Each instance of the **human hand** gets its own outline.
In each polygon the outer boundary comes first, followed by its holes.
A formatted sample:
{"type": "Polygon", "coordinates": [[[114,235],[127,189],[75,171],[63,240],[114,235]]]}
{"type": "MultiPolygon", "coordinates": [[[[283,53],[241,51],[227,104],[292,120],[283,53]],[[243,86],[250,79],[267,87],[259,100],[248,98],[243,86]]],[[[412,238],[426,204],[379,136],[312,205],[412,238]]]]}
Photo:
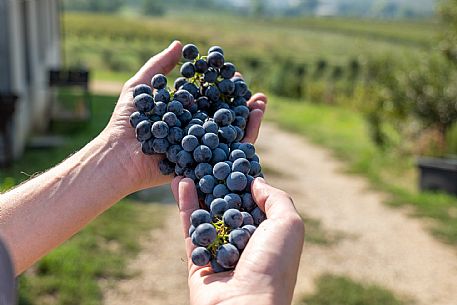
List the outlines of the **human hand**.
{"type": "Polygon", "coordinates": [[[190,216],[194,210],[199,209],[198,198],[194,183],[191,179],[176,177],[172,183],[172,190],[179,206],[181,219],[184,232],[189,274],[190,304],[260,304],[264,305],[273,304],[290,304],[295,286],[300,257],[304,240],[304,224],[297,212],[289,195],[266,184],[262,178],[255,179],[252,188],[252,195],[257,204],[267,214],[267,219],[262,222],[250,239],[249,243],[241,255],[235,270],[219,273],[213,273],[210,267],[200,267],[193,264],[191,260],[191,252],[195,248],[188,234],[190,223],[190,216]]]}
{"type": "MultiPolygon", "coordinates": [[[[182,55],[182,45],[179,41],[175,41],[166,49],[149,60],[130,80],[126,82],[123,88],[113,114],[107,128],[103,131],[99,137],[103,141],[109,143],[113,153],[119,155],[118,159],[125,169],[125,177],[123,177],[128,184],[130,192],[171,182],[172,176],[165,176],[160,173],[158,163],[164,157],[160,155],[147,156],[142,153],[141,148],[135,137],[135,130],[130,126],[129,119],[130,115],[135,111],[133,103],[133,91],[135,87],[140,84],[150,84],[152,77],[157,73],[168,74],[172,70],[180,60],[182,55]]],[[[248,107],[252,110],[249,118],[249,122],[246,131],[245,141],[253,142],[257,137],[264,111],[266,106],[267,98],[262,94],[255,94],[248,103],[248,107]]],[[[170,88],[174,84],[168,84],[170,88]]]]}

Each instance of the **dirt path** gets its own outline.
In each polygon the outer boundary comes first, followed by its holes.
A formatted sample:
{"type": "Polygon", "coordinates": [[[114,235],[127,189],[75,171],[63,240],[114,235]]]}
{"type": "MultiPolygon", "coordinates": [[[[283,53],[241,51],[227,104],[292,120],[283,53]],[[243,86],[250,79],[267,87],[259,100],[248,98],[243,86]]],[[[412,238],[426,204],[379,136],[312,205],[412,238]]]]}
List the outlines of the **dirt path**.
{"type": "MultiPolygon", "coordinates": [[[[359,281],[374,283],[385,287],[400,295],[415,299],[419,305],[457,305],[457,256],[455,250],[435,240],[426,230],[422,221],[408,216],[406,211],[390,208],[382,204],[382,194],[371,191],[363,179],[342,173],[343,164],[331,157],[329,152],[306,141],[302,138],[279,130],[269,123],[262,126],[261,137],[257,144],[263,164],[274,172],[287,172],[287,176],[270,175],[266,178],[275,185],[291,193],[300,212],[312,218],[321,220],[324,229],[338,232],[344,236],[338,243],[328,246],[306,244],[303,252],[295,296],[295,300],[305,293],[312,292],[314,279],[325,272],[347,275],[359,281]]],[[[123,281],[105,294],[105,304],[187,304],[186,269],[181,230],[178,225],[178,216],[175,206],[164,206],[166,221],[163,230],[152,231],[150,237],[145,241],[143,252],[131,262],[129,269],[139,274],[129,280],[123,281]]]]}
{"type": "Polygon", "coordinates": [[[457,256],[455,250],[439,242],[428,234],[421,220],[408,217],[405,211],[386,207],[382,202],[382,195],[369,190],[367,184],[363,179],[342,173],[343,164],[331,157],[330,153],[305,141],[300,137],[279,131],[272,125],[264,125],[257,146],[262,150],[261,157],[263,163],[280,172],[288,171],[288,178],[272,176],[269,181],[293,194],[298,210],[313,218],[320,219],[325,228],[341,232],[347,236],[335,245],[328,247],[305,245],[296,290],[296,297],[311,290],[315,277],[324,272],[348,275],[356,280],[377,283],[403,295],[416,299],[418,304],[450,305],[457,304],[457,256]]]}
{"type": "Polygon", "coordinates": [[[129,271],[133,274],[132,278],[121,281],[114,287],[106,291],[104,297],[104,304],[111,305],[139,304],[144,305],[171,305],[186,304],[188,299],[187,276],[187,265],[185,257],[183,238],[178,211],[175,203],[168,205],[164,205],[165,226],[159,230],[153,230],[143,243],[143,248],[141,252],[129,265],[129,271]]]}

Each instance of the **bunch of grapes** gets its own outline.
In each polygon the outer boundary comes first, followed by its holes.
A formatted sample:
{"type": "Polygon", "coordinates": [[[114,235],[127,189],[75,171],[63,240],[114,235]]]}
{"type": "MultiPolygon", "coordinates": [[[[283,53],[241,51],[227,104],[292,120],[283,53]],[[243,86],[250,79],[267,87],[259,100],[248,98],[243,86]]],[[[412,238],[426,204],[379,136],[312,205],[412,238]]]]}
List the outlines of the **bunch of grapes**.
{"type": "Polygon", "coordinates": [[[256,177],[262,176],[261,167],[254,146],[249,143],[242,143],[250,113],[247,103],[252,94],[243,79],[235,76],[236,69],[233,64],[225,61],[223,49],[216,46],[209,49],[207,56],[201,56],[196,46],[190,43],[183,48],[183,56],[186,61],[181,67],[182,76],[175,81],[173,89],[167,88],[167,78],[161,74],[154,75],[151,82],[152,88],[147,85],[138,85],[134,90],[134,102],[136,110],[130,117],[130,123],[135,129],[137,138],[145,155],[162,154],[166,156],[159,164],[160,172],[165,175],[174,174],[192,179],[196,185],[201,208],[192,213],[190,221],[189,235],[196,247],[192,253],[192,260],[195,265],[204,266],[210,264],[214,272],[220,272],[232,269],[236,266],[241,253],[259,224],[266,218],[265,214],[258,208],[251,194],[251,184],[256,177]]]}

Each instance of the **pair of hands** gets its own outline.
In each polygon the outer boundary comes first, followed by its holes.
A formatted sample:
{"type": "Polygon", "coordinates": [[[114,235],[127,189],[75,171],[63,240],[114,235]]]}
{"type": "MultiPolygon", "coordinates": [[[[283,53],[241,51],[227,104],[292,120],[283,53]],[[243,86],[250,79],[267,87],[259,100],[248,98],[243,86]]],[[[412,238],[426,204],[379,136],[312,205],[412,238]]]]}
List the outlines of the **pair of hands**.
{"type": "MultiPolygon", "coordinates": [[[[194,247],[188,235],[191,213],[199,207],[194,181],[177,176],[172,182],[172,190],[179,207],[188,261],[190,297],[191,304],[202,304],[229,303],[246,304],[255,302],[259,304],[291,304],[304,237],[304,225],[294,207],[292,200],[287,194],[270,186],[261,177],[255,180],[252,187],[253,198],[261,209],[266,212],[267,218],[258,228],[245,249],[235,270],[230,272],[214,273],[207,267],[199,267],[192,264],[190,256],[194,247]]],[[[143,83],[148,85],[153,75],[159,73],[168,74],[181,59],[182,44],[174,41],[167,49],[150,59],[133,78],[125,84],[111,120],[101,135],[106,141],[123,147],[129,157],[125,167],[134,190],[169,183],[172,178],[161,175],[158,166],[161,156],[144,156],[134,136],[134,132],[129,123],[129,116],[134,111],[133,106],[132,93],[135,86],[143,83]]],[[[257,138],[267,99],[263,94],[255,94],[248,103],[251,112],[244,141],[254,143],[257,138]]]]}

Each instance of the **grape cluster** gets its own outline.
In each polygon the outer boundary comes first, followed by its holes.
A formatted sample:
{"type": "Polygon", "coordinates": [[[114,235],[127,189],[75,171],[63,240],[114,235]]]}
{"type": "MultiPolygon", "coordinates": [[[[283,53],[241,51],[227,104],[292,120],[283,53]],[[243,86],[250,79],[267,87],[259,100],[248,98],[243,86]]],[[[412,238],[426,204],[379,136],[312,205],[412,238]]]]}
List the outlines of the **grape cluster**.
{"type": "Polygon", "coordinates": [[[196,185],[201,208],[192,213],[190,221],[189,235],[196,247],[192,253],[192,260],[195,265],[205,266],[210,263],[214,272],[226,271],[235,267],[242,252],[256,228],[267,216],[258,208],[251,194],[251,184],[256,177],[263,176],[254,145],[247,143],[242,143],[250,112],[246,102],[251,98],[251,92],[242,78],[235,76],[236,69],[233,64],[225,61],[223,50],[217,46],[210,48],[207,56],[201,56],[196,46],[190,43],[183,48],[183,56],[185,61],[180,70],[182,77],[177,78],[172,89],[167,88],[167,78],[161,74],[154,75],[151,82],[152,87],[145,85],[135,86],[133,94],[136,111],[130,116],[130,123],[135,129],[137,138],[145,155],[162,154],[166,156],[159,164],[160,172],[165,175],[174,174],[192,179],[196,185]]]}

